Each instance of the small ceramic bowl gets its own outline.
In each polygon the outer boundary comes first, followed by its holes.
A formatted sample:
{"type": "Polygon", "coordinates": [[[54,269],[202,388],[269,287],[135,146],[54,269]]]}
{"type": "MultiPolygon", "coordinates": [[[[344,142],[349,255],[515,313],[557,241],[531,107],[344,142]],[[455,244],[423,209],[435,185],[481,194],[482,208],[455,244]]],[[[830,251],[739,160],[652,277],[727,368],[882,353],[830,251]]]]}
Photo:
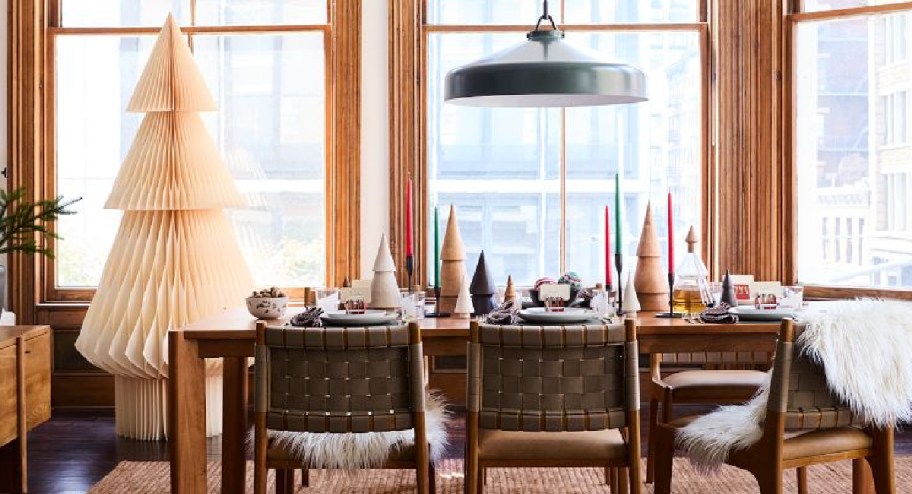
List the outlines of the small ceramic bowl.
{"type": "Polygon", "coordinates": [[[288,303],[288,297],[282,297],[274,298],[272,297],[247,297],[246,302],[247,308],[250,314],[259,319],[277,319],[282,317],[285,313],[288,303]]]}

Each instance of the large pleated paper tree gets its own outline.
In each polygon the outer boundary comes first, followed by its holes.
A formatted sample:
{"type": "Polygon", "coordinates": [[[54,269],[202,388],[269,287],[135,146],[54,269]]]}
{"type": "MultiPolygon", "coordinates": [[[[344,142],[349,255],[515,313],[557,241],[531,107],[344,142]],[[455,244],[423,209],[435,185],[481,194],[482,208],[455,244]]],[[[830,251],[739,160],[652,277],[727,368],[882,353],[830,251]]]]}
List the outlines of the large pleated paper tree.
{"type": "MultiPolygon", "coordinates": [[[[217,108],[177,24],[169,15],[126,110],[146,114],[115,181],[105,208],[125,211],[94,298],[88,310],[75,346],[91,363],[115,375],[116,430],[120,436],[152,441],[166,437],[167,334],[170,329],[177,329],[224,308],[237,305],[254,283],[222,208],[239,206],[244,203],[197,111],[213,111],[217,108]]],[[[207,434],[221,433],[221,360],[207,360],[207,434]]]]}

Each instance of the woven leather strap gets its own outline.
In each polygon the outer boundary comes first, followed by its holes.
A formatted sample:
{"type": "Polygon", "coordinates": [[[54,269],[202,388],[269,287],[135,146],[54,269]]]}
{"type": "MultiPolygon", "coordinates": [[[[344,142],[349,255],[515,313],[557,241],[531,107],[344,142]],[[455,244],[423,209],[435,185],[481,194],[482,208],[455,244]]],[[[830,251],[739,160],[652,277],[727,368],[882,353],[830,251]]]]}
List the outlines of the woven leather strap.
{"type": "Polygon", "coordinates": [[[271,429],[307,432],[362,432],[402,430],[412,428],[413,412],[424,410],[423,358],[420,344],[410,345],[408,327],[404,326],[352,328],[279,328],[266,330],[266,347],[258,351],[258,385],[267,390],[265,396],[257,395],[257,406],[267,411],[267,427],[271,429]]]}
{"type": "MultiPolygon", "coordinates": [[[[508,326],[480,325],[479,330],[480,343],[469,345],[469,410],[479,412],[481,428],[529,431],[567,431],[600,430],[626,426],[625,410],[632,407],[624,390],[631,382],[626,378],[631,371],[638,376],[636,344],[626,343],[624,326],[587,325],[583,326],[508,326]]],[[[638,383],[632,394],[638,394],[638,383]]]]}

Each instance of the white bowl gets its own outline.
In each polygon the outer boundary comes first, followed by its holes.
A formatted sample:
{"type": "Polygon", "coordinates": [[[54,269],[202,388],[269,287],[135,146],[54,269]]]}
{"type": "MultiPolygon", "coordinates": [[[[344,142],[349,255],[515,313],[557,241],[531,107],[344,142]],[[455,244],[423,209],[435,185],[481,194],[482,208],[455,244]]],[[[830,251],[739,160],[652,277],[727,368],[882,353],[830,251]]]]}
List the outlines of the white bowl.
{"type": "Polygon", "coordinates": [[[283,317],[287,308],[288,302],[288,297],[247,297],[246,302],[247,308],[250,314],[259,319],[277,319],[283,317]]]}

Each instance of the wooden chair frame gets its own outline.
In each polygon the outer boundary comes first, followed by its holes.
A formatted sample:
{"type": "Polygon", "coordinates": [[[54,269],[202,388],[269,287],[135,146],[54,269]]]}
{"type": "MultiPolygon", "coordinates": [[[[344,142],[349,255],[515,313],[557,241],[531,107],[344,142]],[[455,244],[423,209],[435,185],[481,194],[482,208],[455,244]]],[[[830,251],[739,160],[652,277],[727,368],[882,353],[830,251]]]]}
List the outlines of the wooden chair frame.
{"type": "MultiPolygon", "coordinates": [[[[757,479],[761,494],[783,494],[783,470],[798,468],[799,492],[805,493],[807,488],[804,468],[811,465],[851,459],[853,463],[853,494],[869,493],[868,487],[873,483],[877,494],[896,494],[893,464],[894,432],[892,428],[884,430],[868,427],[863,430],[871,437],[872,444],[870,448],[857,449],[813,456],[800,457],[786,460],[783,456],[788,408],[788,382],[792,364],[793,346],[795,339],[795,329],[793,320],[784,320],[780,331],[766,416],[761,439],[755,444],[731,455],[728,464],[747,470],[757,479]]],[[[658,424],[656,431],[656,467],[655,494],[670,494],[676,429],[672,424],[658,424]]]]}
{"type": "MultiPolygon", "coordinates": [[[[650,366],[651,384],[648,435],[646,482],[651,484],[654,480],[655,448],[656,427],[659,423],[668,423],[673,420],[674,404],[708,404],[712,405],[725,404],[738,404],[748,401],[756,392],[756,388],[751,390],[735,388],[724,389],[715,389],[715,394],[691,398],[684,398],[675,395],[675,389],[664,380],[662,376],[663,354],[651,354],[650,359],[650,366]],[[659,406],[661,402],[661,422],[659,415],[659,406]]],[[[693,370],[687,372],[700,372],[700,370],[693,370]]],[[[723,360],[718,363],[727,363],[723,360]]]]}
{"type": "MultiPolygon", "coordinates": [[[[267,458],[268,445],[267,414],[265,410],[266,388],[269,384],[265,367],[262,363],[267,362],[266,323],[259,320],[256,324],[257,365],[256,384],[257,405],[255,414],[254,471],[254,493],[259,494],[266,494],[266,476],[268,469],[272,468],[276,470],[275,494],[291,494],[295,491],[294,480],[294,471],[302,468],[302,484],[309,487],[309,478],[308,467],[296,461],[281,461],[267,458]]],[[[426,430],[426,413],[423,407],[416,407],[410,412],[415,433],[415,461],[403,460],[389,460],[378,468],[389,469],[412,469],[416,470],[417,490],[418,494],[427,494],[436,492],[434,466],[430,460],[429,447],[426,430]]],[[[424,363],[420,327],[415,323],[410,323],[408,327],[409,340],[408,345],[413,349],[409,360],[417,360],[411,364],[414,373],[415,366],[419,365],[421,369],[413,378],[420,379],[422,393],[426,386],[423,369],[424,363]]]]}
{"type": "MultiPolygon", "coordinates": [[[[624,342],[629,350],[625,354],[625,378],[626,392],[628,397],[624,412],[626,425],[621,431],[628,445],[626,457],[607,463],[603,460],[584,458],[569,460],[539,460],[521,459],[487,460],[479,458],[480,407],[469,404],[467,416],[466,434],[465,492],[469,494],[483,494],[486,479],[487,468],[544,467],[569,467],[574,468],[589,467],[604,468],[605,480],[610,486],[612,494],[623,493],[641,494],[640,452],[641,448],[639,402],[639,381],[636,321],[628,319],[625,323],[625,331],[624,342]]],[[[470,347],[481,344],[479,324],[472,321],[470,332],[470,347]]],[[[480,369],[474,369],[470,362],[468,387],[471,389],[473,378],[480,381],[480,369]]]]}

